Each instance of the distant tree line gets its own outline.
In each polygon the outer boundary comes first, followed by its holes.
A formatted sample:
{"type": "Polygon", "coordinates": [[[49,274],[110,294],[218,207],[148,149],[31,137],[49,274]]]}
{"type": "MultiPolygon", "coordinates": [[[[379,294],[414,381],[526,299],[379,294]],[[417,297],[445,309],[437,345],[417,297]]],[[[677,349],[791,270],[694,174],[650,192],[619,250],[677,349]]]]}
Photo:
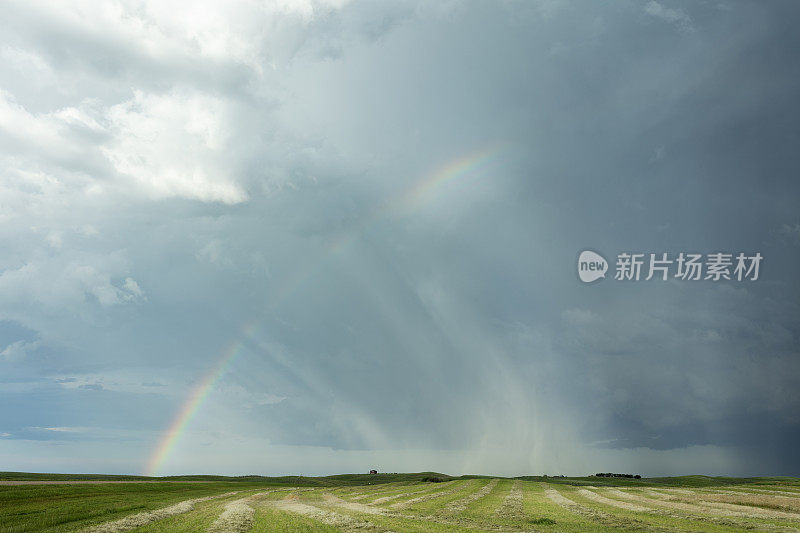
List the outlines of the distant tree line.
{"type": "Polygon", "coordinates": [[[594,475],[597,477],[609,477],[624,478],[641,479],[641,476],[637,474],[635,475],[628,474],[608,473],[598,473],[594,475]]]}

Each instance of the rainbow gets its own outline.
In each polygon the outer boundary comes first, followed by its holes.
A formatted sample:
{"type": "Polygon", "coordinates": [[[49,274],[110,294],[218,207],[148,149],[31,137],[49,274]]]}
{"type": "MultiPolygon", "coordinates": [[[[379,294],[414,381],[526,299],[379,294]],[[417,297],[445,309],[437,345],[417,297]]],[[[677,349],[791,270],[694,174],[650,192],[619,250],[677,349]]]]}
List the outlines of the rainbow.
{"type": "Polygon", "coordinates": [[[256,324],[254,320],[247,323],[242,329],[242,333],[223,351],[223,355],[215,366],[192,390],[189,396],[162,437],[147,464],[144,475],[155,476],[179,440],[188,425],[199,410],[215,385],[225,373],[231,363],[241,351],[243,340],[251,336],[256,324]]]}
{"type": "MultiPolygon", "coordinates": [[[[420,208],[448,182],[465,175],[490,162],[507,147],[504,143],[494,143],[488,146],[454,159],[421,179],[396,197],[372,210],[353,231],[332,241],[327,248],[327,254],[333,256],[338,254],[348,247],[366,227],[389,215],[408,215],[420,208]]],[[[251,337],[256,325],[256,320],[250,320],[242,329],[241,333],[223,352],[218,362],[212,369],[193,389],[159,442],[155,450],[147,462],[144,475],[152,476],[156,475],[215,385],[225,373],[230,364],[241,351],[244,339],[251,337]]],[[[317,261],[307,268],[299,271],[276,294],[271,303],[272,308],[297,289],[319,269],[323,267],[325,261],[317,261]]]]}
{"type": "MultiPolygon", "coordinates": [[[[333,238],[326,247],[324,257],[333,257],[340,254],[352,244],[362,232],[379,220],[391,216],[402,216],[412,214],[439,192],[446,183],[468,174],[489,163],[508,148],[508,144],[503,142],[494,142],[482,148],[457,158],[438,168],[433,172],[425,176],[393,199],[379,205],[365,215],[359,224],[351,231],[333,238]]],[[[283,300],[325,266],[325,261],[320,260],[311,263],[308,267],[299,270],[285,283],[272,300],[273,307],[283,300]]]]}
{"type": "Polygon", "coordinates": [[[505,143],[493,143],[488,146],[457,158],[442,166],[432,173],[420,180],[404,193],[388,205],[388,211],[406,213],[414,211],[423,205],[446,183],[474,171],[492,160],[506,148],[505,143]]]}

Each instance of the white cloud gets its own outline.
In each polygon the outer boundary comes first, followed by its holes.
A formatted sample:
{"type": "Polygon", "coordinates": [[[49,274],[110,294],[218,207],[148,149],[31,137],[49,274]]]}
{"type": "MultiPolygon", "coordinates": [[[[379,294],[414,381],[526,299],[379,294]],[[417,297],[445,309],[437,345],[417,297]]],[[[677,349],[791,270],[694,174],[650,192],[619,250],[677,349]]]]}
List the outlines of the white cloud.
{"type": "Polygon", "coordinates": [[[141,299],[145,298],[144,294],[142,290],[139,285],[133,278],[127,277],[124,281],[121,291],[124,296],[124,299],[129,300],[141,299]]]}
{"type": "Polygon", "coordinates": [[[347,0],[235,0],[224,2],[209,0],[180,0],[167,3],[150,0],[134,2],[112,1],[101,4],[85,0],[66,3],[47,0],[35,0],[30,2],[8,2],[6,9],[18,26],[27,29],[41,27],[48,33],[62,36],[78,45],[77,53],[67,50],[49,50],[50,55],[65,55],[72,60],[97,69],[107,68],[108,64],[104,59],[108,53],[123,56],[131,63],[147,63],[164,75],[166,70],[195,71],[210,67],[244,67],[261,74],[264,65],[284,61],[293,55],[309,37],[308,29],[320,18],[345,7],[347,0]]]}
{"type": "Polygon", "coordinates": [[[127,278],[121,283],[113,280],[125,267],[125,259],[118,253],[108,256],[98,255],[85,255],[80,258],[66,259],[58,255],[54,258],[31,261],[17,268],[8,269],[0,273],[0,301],[7,309],[34,306],[38,306],[39,312],[46,309],[62,311],[81,305],[88,301],[95,300],[103,307],[139,301],[145,296],[133,278],[127,278]]]}
{"type": "Polygon", "coordinates": [[[692,30],[692,20],[686,13],[679,9],[668,8],[659,3],[654,0],[651,0],[644,8],[646,14],[667,22],[674,24],[683,30],[692,30]]]}
{"type": "Polygon", "coordinates": [[[79,433],[85,431],[86,428],[78,427],[31,427],[30,429],[47,431],[51,432],[60,433],[79,433]]]}
{"type": "Polygon", "coordinates": [[[246,200],[247,194],[230,177],[230,164],[227,157],[228,126],[226,122],[226,105],[221,99],[196,93],[183,93],[179,91],[166,95],[146,94],[137,90],[133,99],[110,108],[107,115],[114,138],[103,150],[116,169],[136,182],[144,192],[154,198],[179,197],[228,203],[236,203],[246,200]]]}
{"type": "Polygon", "coordinates": [[[52,113],[32,113],[19,104],[14,96],[0,89],[0,135],[6,137],[4,153],[11,155],[30,154],[34,151],[37,158],[43,158],[48,161],[64,163],[85,156],[85,152],[90,148],[82,144],[75,136],[71,135],[70,128],[77,122],[83,126],[91,120],[75,108],[68,108],[52,113]]]}
{"type": "Polygon", "coordinates": [[[164,382],[157,385],[153,382],[153,370],[147,369],[126,367],[97,373],[75,373],[67,375],[53,375],[48,377],[62,388],[70,390],[93,389],[140,394],[144,393],[149,394],[155,393],[179,396],[188,392],[181,384],[180,380],[172,376],[159,376],[159,380],[164,382]]]}
{"type": "Polygon", "coordinates": [[[105,128],[98,123],[96,119],[89,114],[85,109],[74,107],[65,107],[55,112],[54,116],[67,124],[92,131],[98,133],[104,132],[105,128]]]}
{"type": "Polygon", "coordinates": [[[40,345],[40,341],[33,341],[33,342],[21,340],[8,345],[0,351],[0,359],[4,359],[8,361],[20,360],[26,356],[28,352],[37,349],[40,345]]]}

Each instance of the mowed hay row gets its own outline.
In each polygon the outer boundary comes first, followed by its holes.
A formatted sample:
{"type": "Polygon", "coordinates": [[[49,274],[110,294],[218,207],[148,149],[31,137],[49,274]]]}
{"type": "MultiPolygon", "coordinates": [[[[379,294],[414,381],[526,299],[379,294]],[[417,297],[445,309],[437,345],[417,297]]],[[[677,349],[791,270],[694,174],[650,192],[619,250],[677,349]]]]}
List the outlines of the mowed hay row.
{"type": "MultiPolygon", "coordinates": [[[[356,519],[360,523],[369,522],[371,528],[382,528],[387,531],[400,532],[416,532],[420,533],[446,531],[485,531],[479,524],[470,520],[458,519],[433,515],[418,514],[411,510],[398,511],[385,508],[341,500],[332,495],[328,495],[323,504],[317,504],[317,507],[356,519]]],[[[494,526],[489,529],[496,529],[494,526]]]]}
{"type": "MultiPolygon", "coordinates": [[[[81,531],[103,524],[127,518],[137,514],[152,512],[208,497],[220,497],[234,488],[213,483],[203,484],[181,483],[122,483],[92,484],[27,485],[0,487],[0,533],[81,531]]],[[[186,511],[182,504],[178,510],[186,511]]]]}
{"type": "Polygon", "coordinates": [[[461,498],[452,501],[447,504],[444,509],[444,512],[451,513],[459,513],[465,510],[471,504],[489,495],[494,489],[498,483],[497,479],[478,482],[479,488],[473,492],[461,498]]]}
{"type": "Polygon", "coordinates": [[[502,498],[502,502],[495,510],[494,514],[501,518],[521,518],[523,515],[523,499],[522,482],[518,480],[510,483],[506,480],[501,482],[498,496],[502,498]]]}
{"type": "Polygon", "coordinates": [[[738,503],[729,503],[713,500],[703,497],[699,497],[696,499],[683,498],[683,501],[697,501],[701,504],[710,508],[724,512],[738,513],[742,516],[772,520],[788,521],[793,522],[800,523],[800,513],[794,512],[784,511],[750,505],[744,502],[738,503]]]}
{"type": "Polygon", "coordinates": [[[593,501],[604,505],[635,512],[653,512],[652,508],[632,503],[611,499],[599,494],[596,487],[577,488],[577,494],[593,501]]]}
{"type": "Polygon", "coordinates": [[[568,511],[585,519],[591,524],[587,529],[583,525],[581,529],[590,530],[627,531],[717,531],[717,528],[707,528],[702,524],[693,523],[689,521],[682,521],[683,517],[671,517],[654,513],[652,509],[644,506],[636,505],[606,497],[594,491],[594,487],[579,487],[560,485],[556,486],[552,485],[545,488],[545,496],[550,500],[568,511]]]}
{"type": "Polygon", "coordinates": [[[359,513],[373,515],[382,515],[387,514],[387,510],[380,507],[368,505],[363,503],[344,500],[332,494],[323,494],[323,503],[327,506],[351,510],[359,513]]]}
{"type": "MultiPolygon", "coordinates": [[[[303,517],[306,522],[317,523],[330,527],[335,531],[378,531],[383,530],[369,521],[359,519],[340,513],[321,508],[309,502],[305,502],[299,499],[286,498],[281,500],[271,500],[265,501],[258,507],[269,512],[282,512],[303,517]]],[[[318,531],[315,527],[309,531],[318,531]]],[[[275,529],[267,529],[267,531],[275,531],[275,529]]]]}
{"type": "Polygon", "coordinates": [[[387,493],[368,502],[374,505],[383,505],[398,499],[432,493],[437,491],[444,490],[448,487],[452,486],[455,482],[450,482],[429,484],[432,486],[422,485],[413,485],[403,489],[387,493]]]}
{"type": "Polygon", "coordinates": [[[403,490],[409,487],[413,487],[417,483],[401,482],[396,482],[377,485],[333,488],[331,492],[345,499],[357,500],[366,500],[373,499],[382,495],[394,493],[399,490],[403,490]]]}
{"type": "MultiPolygon", "coordinates": [[[[294,487],[247,484],[240,490],[231,493],[225,486],[198,494],[188,485],[185,494],[194,496],[159,507],[95,525],[81,531],[136,531],[140,533],[188,532],[237,533],[275,531],[366,532],[370,531],[424,533],[467,531],[527,532],[536,531],[592,532],[597,531],[679,531],[703,533],[741,531],[800,532],[800,512],[796,512],[797,499],[790,495],[737,490],[729,486],[693,488],[619,484],[615,486],[574,485],[560,482],[497,478],[472,478],[439,483],[413,482],[381,486],[334,486],[294,487]],[[146,515],[145,524],[131,518],[137,515],[146,515]]],[[[84,523],[54,529],[51,525],[49,531],[77,531],[84,523]]],[[[0,532],[39,531],[36,527],[13,529],[0,527],[0,532]]]]}
{"type": "Polygon", "coordinates": [[[331,487],[329,490],[344,498],[351,498],[363,495],[368,495],[373,492],[377,492],[378,488],[359,486],[351,487],[350,485],[345,487],[331,487]]]}
{"type": "MultiPolygon", "coordinates": [[[[621,489],[607,488],[606,493],[618,498],[637,502],[655,509],[659,509],[680,511],[686,513],[691,513],[702,516],[707,515],[711,515],[713,511],[704,506],[681,502],[673,498],[669,495],[657,492],[652,489],[645,489],[625,490],[621,489]]],[[[694,492],[688,491],[680,494],[690,496],[694,492]]]]}
{"type": "Polygon", "coordinates": [[[636,505],[610,498],[598,493],[596,487],[580,487],[560,485],[556,487],[552,485],[544,490],[548,498],[570,512],[589,522],[590,525],[581,524],[580,530],[591,531],[651,531],[655,532],[684,531],[705,532],[732,531],[731,527],[719,527],[715,525],[692,521],[686,517],[666,513],[662,514],[646,506],[636,505]]]}
{"type": "MultiPolygon", "coordinates": [[[[653,509],[655,513],[680,519],[685,519],[740,530],[798,531],[796,527],[784,523],[779,519],[762,516],[756,513],[743,512],[720,509],[698,503],[688,503],[660,493],[658,498],[651,495],[655,492],[651,489],[617,489],[608,487],[602,491],[608,496],[637,503],[653,509]]],[[[681,493],[681,496],[690,496],[690,493],[681,493]]]]}
{"type": "MultiPolygon", "coordinates": [[[[636,502],[630,505],[640,505],[643,507],[649,508],[651,512],[677,516],[700,517],[711,516],[706,508],[700,506],[688,505],[670,505],[661,500],[646,496],[638,489],[630,490],[626,490],[609,487],[604,487],[601,492],[606,496],[610,498],[625,502],[636,502]]],[[[681,491],[681,494],[691,495],[693,491],[681,491]]]]}
{"type": "MultiPolygon", "coordinates": [[[[683,507],[679,508],[659,506],[657,501],[639,497],[612,487],[594,488],[585,487],[576,490],[573,497],[577,502],[603,512],[612,517],[614,522],[624,521],[631,527],[653,530],[710,531],[740,531],[744,529],[775,530],[772,524],[755,519],[737,518],[715,514],[701,507],[683,507]]],[[[777,528],[782,531],[786,529],[777,528]]]]}
{"type": "Polygon", "coordinates": [[[700,487],[690,490],[671,487],[646,487],[660,492],[691,495],[699,493],[728,493],[733,492],[737,493],[754,494],[780,495],[788,497],[800,498],[800,492],[788,490],[783,490],[783,487],[772,489],[760,488],[749,485],[726,485],[715,487],[700,487]]]}
{"type": "Polygon", "coordinates": [[[371,500],[386,494],[395,492],[397,488],[393,486],[389,486],[378,489],[367,489],[361,488],[361,490],[357,492],[343,493],[336,493],[341,497],[354,501],[365,500],[371,500]]]}
{"type": "MultiPolygon", "coordinates": [[[[484,523],[468,518],[456,518],[443,511],[451,501],[479,491],[481,487],[478,482],[458,483],[459,490],[451,494],[452,500],[439,500],[439,495],[449,491],[440,489],[437,493],[437,499],[430,500],[432,508],[426,510],[413,507],[401,510],[371,505],[357,501],[345,500],[330,492],[321,494],[321,499],[314,499],[317,495],[309,494],[293,498],[296,503],[317,508],[323,513],[346,516],[357,521],[354,523],[346,523],[340,518],[335,521],[330,520],[330,515],[321,514],[314,516],[308,507],[296,506],[294,510],[305,513],[305,516],[325,521],[330,525],[348,530],[384,528],[394,531],[456,531],[485,530],[484,525],[496,530],[492,522],[484,523]]],[[[482,485],[497,485],[488,480],[482,485]]],[[[279,506],[285,509],[290,509],[281,502],[279,506]]]]}
{"type": "Polygon", "coordinates": [[[302,515],[267,506],[256,506],[253,521],[253,525],[249,532],[257,533],[294,532],[337,533],[341,533],[342,530],[314,519],[306,517],[302,515]]]}
{"type": "Polygon", "coordinates": [[[447,507],[450,503],[463,498],[479,490],[481,486],[479,480],[468,480],[459,485],[455,485],[451,489],[420,496],[409,501],[414,503],[397,506],[389,506],[396,509],[406,509],[411,510],[417,513],[428,514],[436,513],[441,514],[448,514],[447,507]]]}
{"type": "Polygon", "coordinates": [[[796,497],[779,494],[769,494],[729,490],[703,490],[697,492],[696,495],[702,497],[703,500],[717,502],[738,504],[797,513],[800,512],[800,497],[796,497]]]}
{"type": "MultiPolygon", "coordinates": [[[[601,489],[582,487],[562,487],[558,489],[564,493],[563,497],[572,502],[570,509],[586,517],[595,523],[595,529],[642,531],[676,531],[719,532],[740,531],[745,528],[750,529],[761,524],[757,522],[745,522],[698,516],[655,508],[645,505],[632,505],[628,502],[617,500],[608,493],[602,494],[596,493],[601,489]]],[[[766,529],[772,529],[768,523],[766,529]]]]}
{"type": "MultiPolygon", "coordinates": [[[[779,494],[791,496],[800,498],[800,487],[796,490],[786,490],[790,488],[781,486],[777,488],[754,488],[748,487],[748,490],[756,492],[764,493],[779,494]]],[[[731,488],[739,488],[738,486],[730,487],[731,488]]]]}
{"type": "Polygon", "coordinates": [[[127,531],[143,527],[153,522],[161,521],[170,517],[187,513],[195,509],[198,504],[212,500],[223,499],[237,494],[236,491],[224,494],[208,496],[194,499],[186,500],[164,508],[141,512],[118,519],[89,527],[83,530],[86,533],[115,533],[127,531]]]}
{"type": "Polygon", "coordinates": [[[592,531],[597,529],[598,521],[598,515],[590,509],[585,509],[566,498],[553,488],[545,483],[522,481],[520,485],[523,495],[523,514],[525,523],[535,526],[549,527],[557,531],[592,531]]]}
{"type": "Polygon", "coordinates": [[[451,533],[470,531],[486,531],[486,529],[474,524],[463,521],[459,521],[435,518],[435,517],[392,512],[386,515],[362,515],[355,511],[347,509],[343,509],[338,512],[357,520],[368,521],[372,527],[384,532],[424,533],[443,532],[451,533]]]}
{"type": "Polygon", "coordinates": [[[499,516],[497,512],[503,505],[507,497],[515,483],[513,480],[496,478],[489,484],[478,491],[476,495],[480,493],[480,497],[472,498],[471,501],[466,502],[466,507],[461,513],[467,515],[471,515],[485,517],[494,517],[499,516]]]}
{"type": "Polygon", "coordinates": [[[697,491],[691,495],[686,494],[676,495],[665,493],[661,491],[651,489],[643,491],[655,499],[671,503],[681,503],[689,505],[694,505],[706,508],[706,512],[712,512],[716,514],[724,514],[744,516],[754,518],[800,522],[800,512],[787,511],[763,506],[758,506],[744,501],[744,497],[735,496],[731,497],[723,494],[706,493],[701,491],[697,491]],[[724,498],[733,498],[737,503],[724,502],[724,498]]]}
{"type": "MultiPolygon", "coordinates": [[[[800,498],[800,487],[794,488],[790,486],[779,485],[747,484],[742,485],[724,485],[717,487],[713,487],[698,489],[704,491],[715,491],[715,490],[765,494],[782,495],[791,497],[800,498]]],[[[668,490],[673,491],[674,489],[664,487],[658,490],[668,490]]]]}
{"type": "Polygon", "coordinates": [[[442,488],[443,484],[417,483],[407,485],[395,486],[388,490],[366,494],[366,497],[357,499],[360,501],[379,505],[403,497],[435,490],[442,488]]]}
{"type": "Polygon", "coordinates": [[[345,490],[339,489],[334,489],[332,492],[345,499],[352,500],[357,500],[373,498],[376,494],[380,494],[382,492],[376,490],[374,491],[360,487],[358,488],[349,488],[345,490]]]}
{"type": "Polygon", "coordinates": [[[462,490],[470,485],[470,482],[466,481],[457,481],[445,487],[438,487],[434,490],[409,499],[391,504],[389,508],[396,509],[404,509],[430,500],[448,496],[462,490]]]}
{"type": "Polygon", "coordinates": [[[366,531],[401,531],[406,532],[465,531],[471,529],[458,525],[443,524],[427,517],[406,516],[386,509],[357,502],[346,501],[331,493],[319,493],[291,494],[280,500],[264,500],[257,509],[254,531],[341,531],[345,532],[366,531]],[[259,519],[259,513],[268,514],[283,522],[289,521],[287,514],[301,517],[305,526],[298,528],[292,526],[281,529],[267,523],[263,518],[259,519]]]}
{"type": "MultiPolygon", "coordinates": [[[[143,526],[135,528],[136,533],[158,533],[165,532],[186,533],[200,531],[206,531],[218,518],[224,511],[225,505],[239,499],[239,494],[223,498],[205,501],[197,504],[191,511],[153,521],[143,526]]],[[[111,530],[115,532],[124,530],[111,530]]]]}
{"type": "Polygon", "coordinates": [[[259,500],[264,498],[272,490],[255,494],[226,503],[221,514],[217,518],[211,525],[207,531],[211,533],[242,533],[250,530],[253,524],[255,511],[253,505],[259,500]]]}
{"type": "MultiPolygon", "coordinates": [[[[485,494],[469,503],[463,511],[453,514],[446,514],[440,515],[452,520],[458,520],[465,524],[472,525],[481,529],[516,531],[531,531],[531,525],[525,516],[523,509],[523,494],[520,481],[500,480],[486,493],[486,486],[481,489],[485,494]]],[[[547,519],[543,523],[548,523],[547,519]]]]}
{"type": "Polygon", "coordinates": [[[601,514],[596,511],[577,502],[573,499],[566,497],[557,489],[551,486],[546,486],[544,489],[544,496],[553,503],[573,513],[593,518],[599,518],[601,514]]]}

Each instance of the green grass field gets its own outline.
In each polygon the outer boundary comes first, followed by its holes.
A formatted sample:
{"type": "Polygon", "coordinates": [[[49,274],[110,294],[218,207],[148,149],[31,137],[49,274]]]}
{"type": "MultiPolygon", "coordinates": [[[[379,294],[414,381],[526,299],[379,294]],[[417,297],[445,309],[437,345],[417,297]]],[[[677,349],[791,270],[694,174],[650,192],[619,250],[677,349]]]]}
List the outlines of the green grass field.
{"type": "Polygon", "coordinates": [[[433,473],[270,478],[253,476],[234,478],[215,476],[188,476],[176,478],[153,478],[48,474],[0,473],[0,482],[29,483],[0,485],[0,533],[37,531],[148,532],[339,532],[362,531],[427,532],[488,531],[798,531],[800,527],[800,478],[718,478],[702,476],[634,479],[606,478],[546,478],[542,477],[492,478],[481,476],[452,477],[433,473]],[[422,481],[435,476],[442,482],[422,481]]]}

